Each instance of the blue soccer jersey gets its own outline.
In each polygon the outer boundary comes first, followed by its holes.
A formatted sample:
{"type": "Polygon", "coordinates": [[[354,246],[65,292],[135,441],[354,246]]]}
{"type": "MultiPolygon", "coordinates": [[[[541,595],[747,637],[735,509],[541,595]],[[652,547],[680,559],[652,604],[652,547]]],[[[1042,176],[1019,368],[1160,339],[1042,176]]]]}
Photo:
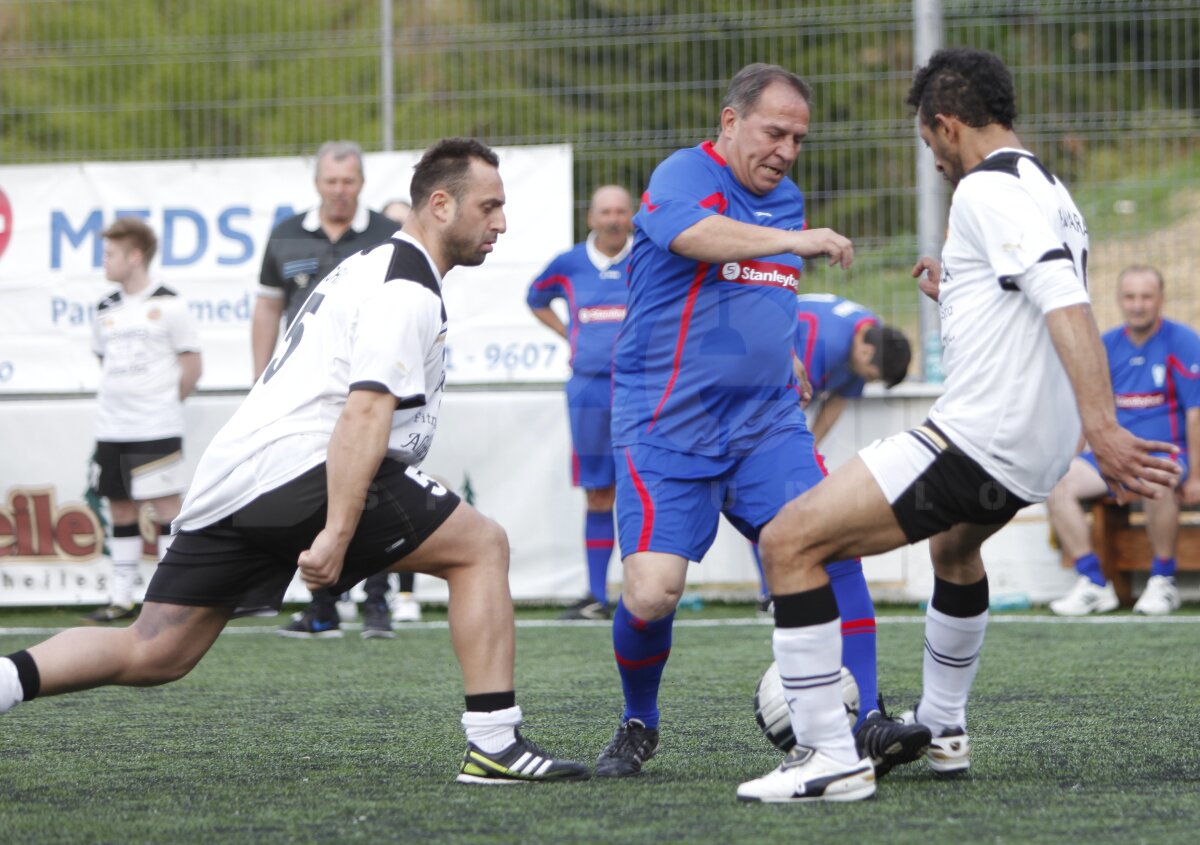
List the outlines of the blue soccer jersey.
{"type": "Polygon", "coordinates": [[[610,374],[612,367],[613,347],[626,312],[630,245],[611,258],[596,249],[593,236],[555,258],[532,283],[527,296],[527,304],[532,308],[548,307],[554,299],[562,298],[566,303],[568,312],[567,326],[573,372],[582,375],[610,374]]]}
{"type": "Polygon", "coordinates": [[[851,370],[850,361],[853,339],[861,327],[879,324],[878,318],[861,304],[830,294],[811,294],[797,297],[798,311],[795,338],[795,352],[805,366],[814,394],[831,394],[847,398],[859,398],[863,392],[866,381],[851,370]]]}
{"type": "Polygon", "coordinates": [[[805,228],[803,194],[787,177],[765,197],[745,190],[710,142],[674,153],[655,169],[634,220],[635,230],[630,276],[629,309],[616,346],[614,366],[614,446],[645,444],[688,454],[715,456],[744,454],[768,432],[805,425],[795,397],[791,358],[796,316],[796,288],[803,262],[797,255],[785,254],[713,265],[671,253],[670,244],[680,233],[713,214],[744,222],[796,231],[805,228]]]}
{"type": "Polygon", "coordinates": [[[1187,448],[1185,416],[1188,409],[1200,406],[1200,337],[1190,327],[1163,318],[1157,331],[1140,348],[1131,341],[1124,326],[1107,331],[1103,338],[1108,357],[1119,424],[1138,436],[1147,439],[1171,442],[1183,449],[1187,448]]]}

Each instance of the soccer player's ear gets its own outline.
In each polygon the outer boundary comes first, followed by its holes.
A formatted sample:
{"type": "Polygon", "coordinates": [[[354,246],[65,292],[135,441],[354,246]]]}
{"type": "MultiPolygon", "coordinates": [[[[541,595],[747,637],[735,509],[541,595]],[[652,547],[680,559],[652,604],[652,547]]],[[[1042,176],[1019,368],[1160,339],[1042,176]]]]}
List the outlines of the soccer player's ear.
{"type": "Polygon", "coordinates": [[[440,189],[433,191],[428,202],[431,211],[436,219],[441,223],[446,223],[450,221],[454,218],[455,210],[455,201],[452,195],[447,191],[440,189]]]}

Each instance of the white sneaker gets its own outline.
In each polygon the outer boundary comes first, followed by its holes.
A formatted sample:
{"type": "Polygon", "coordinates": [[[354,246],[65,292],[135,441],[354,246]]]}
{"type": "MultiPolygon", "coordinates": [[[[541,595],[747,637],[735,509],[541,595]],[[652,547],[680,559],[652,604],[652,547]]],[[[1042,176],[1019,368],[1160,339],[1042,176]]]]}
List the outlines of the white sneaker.
{"type": "MultiPolygon", "coordinates": [[[[967,771],[970,766],[970,744],[969,737],[964,728],[957,726],[939,729],[930,727],[932,737],[926,755],[931,771],[941,775],[952,775],[967,771]]],[[[915,709],[903,712],[898,718],[902,724],[918,724],[915,709]]]]}
{"type": "Polygon", "coordinates": [[[392,606],[392,623],[415,623],[421,621],[422,616],[420,604],[411,593],[397,593],[392,606]]]}
{"type": "Polygon", "coordinates": [[[1181,605],[1181,599],[1173,577],[1160,575],[1156,575],[1149,578],[1143,591],[1133,608],[1134,613],[1146,615],[1167,615],[1178,609],[1181,605]]]}
{"type": "Polygon", "coordinates": [[[816,749],[797,745],[788,753],[779,767],[763,777],[741,784],[737,790],[737,798],[742,801],[756,801],[768,803],[780,803],[814,801],[830,801],[845,802],[865,799],[874,795],[876,788],[874,768],[869,758],[864,758],[849,766],[838,762],[816,749]]]}
{"type": "Polygon", "coordinates": [[[1111,582],[1106,582],[1103,587],[1097,585],[1086,576],[1080,575],[1072,589],[1063,597],[1049,603],[1050,610],[1058,616],[1083,616],[1095,613],[1109,612],[1118,608],[1119,602],[1111,582]]]}

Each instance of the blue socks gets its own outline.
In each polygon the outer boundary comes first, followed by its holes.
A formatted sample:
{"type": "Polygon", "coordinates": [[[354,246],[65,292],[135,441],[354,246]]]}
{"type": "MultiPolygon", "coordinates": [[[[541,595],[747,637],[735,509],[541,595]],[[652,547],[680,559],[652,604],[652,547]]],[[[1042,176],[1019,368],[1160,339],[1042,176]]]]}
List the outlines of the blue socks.
{"type": "Polygon", "coordinates": [[[606,607],[610,606],[607,599],[607,572],[614,544],[614,524],[612,511],[587,511],[585,523],[585,546],[588,574],[589,590],[593,598],[602,603],[606,607]]]}
{"type": "Polygon", "coordinates": [[[828,564],[826,568],[836,600],[841,622],[842,648],[842,661],[852,674],[858,686],[860,697],[860,710],[856,729],[870,711],[877,708],[878,696],[875,610],[862,570],[861,560],[854,559],[828,564]]]}
{"type": "Polygon", "coordinates": [[[1097,556],[1093,551],[1078,558],[1077,558],[1074,564],[1075,569],[1078,574],[1085,576],[1095,584],[1099,586],[1105,586],[1106,580],[1101,569],[1101,564],[1097,556]]]}
{"type": "Polygon", "coordinates": [[[657,728],[659,723],[657,696],[666,662],[670,654],[674,613],[660,620],[647,622],[636,617],[625,608],[623,600],[618,600],[613,619],[613,639],[615,656],[626,702],[622,721],[638,719],[649,728],[657,728]]]}
{"type": "Polygon", "coordinates": [[[1150,575],[1151,577],[1156,576],[1161,576],[1174,577],[1176,570],[1176,562],[1175,558],[1164,559],[1156,557],[1152,560],[1150,575]]]}

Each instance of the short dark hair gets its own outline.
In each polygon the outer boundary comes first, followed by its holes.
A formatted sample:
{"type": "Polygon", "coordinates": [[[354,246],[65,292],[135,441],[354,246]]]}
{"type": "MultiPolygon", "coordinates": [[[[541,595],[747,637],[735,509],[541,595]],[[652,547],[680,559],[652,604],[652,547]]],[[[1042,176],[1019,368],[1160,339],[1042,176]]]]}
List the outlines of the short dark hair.
{"type": "Polygon", "coordinates": [[[1017,116],[1014,85],[1011,74],[1002,61],[990,52],[968,48],[948,48],[935,52],[926,65],[917,70],[906,103],[916,109],[919,119],[933,127],[936,114],[953,115],[967,125],[976,128],[995,123],[1010,130],[1017,116]]]}
{"type": "Polygon", "coordinates": [[[493,150],[476,139],[456,137],[440,140],[427,149],[415,167],[410,189],[413,209],[421,209],[436,189],[444,189],[457,201],[461,201],[465,192],[471,159],[478,159],[494,167],[499,167],[499,158],[493,150]]]}
{"type": "Polygon", "coordinates": [[[898,329],[889,325],[876,324],[869,327],[863,335],[863,341],[875,348],[871,364],[878,369],[887,387],[891,388],[903,381],[907,375],[912,356],[910,343],[905,335],[898,329]]]}
{"type": "Polygon", "coordinates": [[[105,239],[126,243],[130,246],[137,249],[142,253],[146,266],[148,266],[156,253],[157,247],[157,238],[153,230],[141,219],[134,217],[120,217],[100,234],[105,239]]]}
{"type": "Polygon", "coordinates": [[[811,104],[811,87],[797,75],[780,66],[762,63],[753,63],[741,69],[731,80],[721,104],[720,111],[730,107],[741,117],[753,111],[765,89],[774,82],[783,82],[802,96],[806,103],[811,104]]]}

